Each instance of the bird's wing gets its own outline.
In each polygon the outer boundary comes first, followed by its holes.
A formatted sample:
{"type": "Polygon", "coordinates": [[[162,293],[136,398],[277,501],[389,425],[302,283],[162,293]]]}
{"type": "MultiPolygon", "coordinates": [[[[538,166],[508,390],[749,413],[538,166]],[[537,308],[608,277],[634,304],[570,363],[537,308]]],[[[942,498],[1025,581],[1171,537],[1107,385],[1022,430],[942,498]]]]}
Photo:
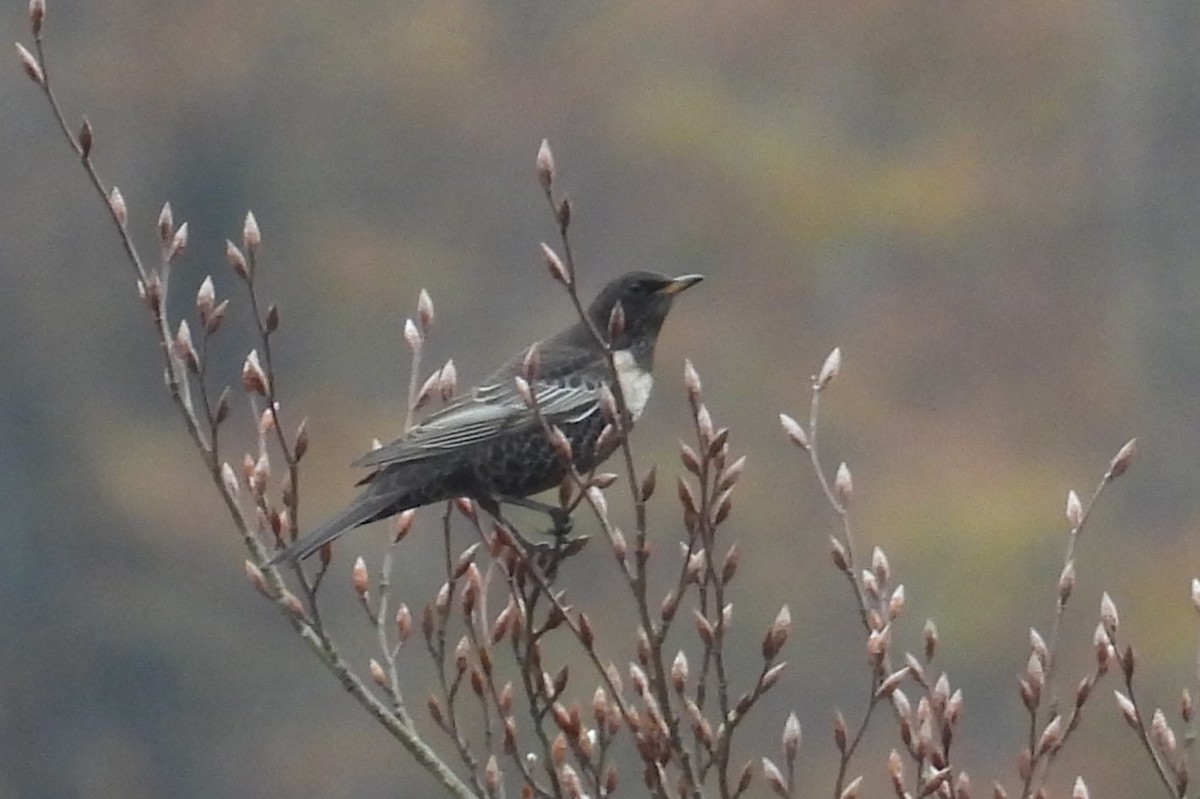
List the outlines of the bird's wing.
{"type": "MultiPolygon", "coordinates": [[[[393,464],[415,462],[487,440],[499,434],[519,430],[537,423],[534,415],[527,407],[516,390],[513,382],[509,380],[480,387],[429,417],[400,438],[359,458],[353,466],[378,469],[393,464]]],[[[538,381],[532,385],[542,416],[552,424],[561,424],[578,422],[599,411],[598,396],[601,384],[581,381],[576,383],[538,381]]]]}

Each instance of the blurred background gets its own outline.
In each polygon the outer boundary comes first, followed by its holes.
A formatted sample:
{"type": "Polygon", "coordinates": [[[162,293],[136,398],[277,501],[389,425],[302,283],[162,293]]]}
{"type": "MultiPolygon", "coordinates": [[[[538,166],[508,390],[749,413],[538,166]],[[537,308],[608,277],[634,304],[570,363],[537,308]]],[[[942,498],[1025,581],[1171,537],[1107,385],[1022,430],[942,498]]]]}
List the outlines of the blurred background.
{"type": "MultiPolygon", "coordinates": [[[[983,793],[995,778],[1016,792],[1015,762],[1026,724],[1016,691],[1031,625],[1048,634],[1065,543],[1067,489],[1088,495],[1123,441],[1139,437],[1136,465],[1104,495],[1077,551],[1078,587],[1064,627],[1059,690],[1069,695],[1087,667],[1101,593],[1110,592],[1139,658],[1140,699],[1175,718],[1180,689],[1193,679],[1198,621],[1187,590],[1200,569],[1200,335],[1194,322],[1200,298],[1200,6],[1190,0],[931,2],[546,3],[542,2],[157,2],[52,0],[46,24],[52,75],[74,121],[85,112],[97,130],[94,157],[105,178],[121,186],[143,252],[155,253],[155,218],[164,199],[191,225],[191,246],[173,277],[172,315],[188,314],[206,273],[232,302],[212,369],[233,384],[250,341],[244,299],[222,256],[250,207],[263,227],[263,293],[283,308],[277,353],[285,420],[310,419],[302,511],[310,523],[350,500],[354,456],[400,429],[407,360],[400,332],[424,286],[438,308],[428,364],[453,357],[465,384],[573,316],[539,260],[537,243],[555,235],[532,168],[539,140],[549,137],[575,211],[573,228],[584,295],[631,267],[709,276],[678,304],[659,344],[657,390],[636,437],[637,459],[674,483],[676,439],[690,433],[680,376],[685,356],[702,372],[710,408],[749,463],[727,531],[743,552],[733,603],[746,664],[755,661],[760,633],[786,601],[795,619],[788,674],[737,756],[772,755],[789,709],[803,721],[805,794],[825,794],[835,763],[830,731],[835,706],[857,719],[868,676],[852,599],[826,554],[836,524],[805,460],[781,435],[777,413],[806,414],[808,380],[835,345],[846,361],[825,405],[823,450],[853,468],[859,554],[881,545],[909,598],[896,646],[916,650],[924,618],[936,618],[943,643],[936,663],[967,696],[958,757],[983,793]]],[[[0,635],[0,795],[61,797],[436,796],[435,787],[333,681],[242,576],[244,553],[162,388],[160,357],[115,236],[36,91],[11,57],[0,78],[7,110],[0,121],[4,287],[0,294],[0,542],[0,635]]],[[[1096,695],[1050,783],[1057,796],[1082,772],[1098,797],[1148,796],[1161,788],[1111,701],[1112,678],[1096,695]]],[[[577,605],[602,618],[614,658],[632,644],[630,610],[603,549],[593,545],[563,576],[577,605]]],[[[343,539],[325,592],[328,617],[357,664],[376,654],[347,580],[355,552],[377,564],[384,531],[374,528],[343,539]]],[[[437,511],[424,512],[396,570],[397,595],[419,609],[437,588],[437,511]]],[[[889,795],[884,764],[896,731],[879,723],[856,762],[870,796],[889,795]]],[[[665,563],[682,533],[671,490],[652,509],[652,534],[665,563]]],[[[419,714],[432,678],[417,648],[404,659],[406,689],[419,714]]],[[[7,39],[30,43],[23,2],[13,0],[0,21],[7,39]]],[[[580,665],[574,690],[588,698],[595,684],[580,665]]],[[[245,434],[252,422],[241,403],[230,423],[245,434]]],[[[236,462],[251,439],[244,434],[226,454],[236,462]]]]}

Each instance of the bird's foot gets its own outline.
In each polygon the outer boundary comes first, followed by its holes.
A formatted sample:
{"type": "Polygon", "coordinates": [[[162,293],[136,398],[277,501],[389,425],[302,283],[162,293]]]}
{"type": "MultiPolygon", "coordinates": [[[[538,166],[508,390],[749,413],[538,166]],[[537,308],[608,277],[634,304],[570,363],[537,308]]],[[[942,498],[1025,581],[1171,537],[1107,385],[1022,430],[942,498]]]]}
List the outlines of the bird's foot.
{"type": "Polygon", "coordinates": [[[569,534],[573,528],[573,521],[569,509],[560,507],[556,508],[553,507],[548,509],[547,513],[551,520],[553,527],[547,532],[557,539],[565,539],[569,534]]]}

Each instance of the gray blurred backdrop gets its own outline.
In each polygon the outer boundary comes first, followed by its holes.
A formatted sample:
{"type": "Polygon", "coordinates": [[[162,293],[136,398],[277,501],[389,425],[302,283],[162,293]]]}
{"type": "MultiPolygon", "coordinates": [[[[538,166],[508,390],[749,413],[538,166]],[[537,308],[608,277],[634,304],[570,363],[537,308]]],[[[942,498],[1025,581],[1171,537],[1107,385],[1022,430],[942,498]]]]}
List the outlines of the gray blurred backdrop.
{"type": "MultiPolygon", "coordinates": [[[[1012,789],[1025,718],[1015,692],[1030,625],[1048,632],[1063,549],[1066,490],[1090,491],[1120,444],[1139,436],[1137,464],[1105,497],[1080,545],[1077,593],[1065,629],[1061,688],[1069,694],[1087,664],[1101,591],[1110,591],[1140,657],[1143,701],[1173,710],[1193,668],[1197,623],[1187,584],[1200,571],[1198,253],[1200,241],[1200,6],[1191,0],[916,2],[541,3],[537,2],[155,2],[51,0],[47,28],[53,73],[64,103],[96,125],[95,161],[123,190],[142,249],[154,252],[154,220],[164,199],[191,225],[191,247],[175,274],[172,313],[189,312],[196,287],[211,272],[221,296],[235,296],[215,370],[231,383],[249,346],[244,302],[221,254],[251,207],[263,228],[263,291],[283,308],[278,354],[286,418],[311,420],[303,510],[311,522],[351,498],[353,456],[400,427],[406,359],[400,332],[423,286],[439,311],[429,363],[453,357],[466,384],[572,315],[539,261],[537,244],[555,233],[532,173],[538,141],[550,137],[573,207],[584,294],[631,267],[709,276],[676,307],[659,346],[659,386],[636,438],[638,459],[674,484],[676,439],[689,433],[680,374],[686,356],[701,370],[712,410],[750,462],[728,530],[744,556],[734,601],[747,661],[781,602],[792,606],[791,671],[747,740],[771,755],[788,709],[802,718],[809,795],[830,785],[832,708],[859,713],[867,674],[852,602],[826,551],[835,522],[802,458],[779,433],[778,412],[805,413],[808,378],[833,346],[843,347],[846,367],[827,400],[825,453],[853,467],[859,545],[885,547],[910,600],[897,643],[914,649],[925,617],[937,619],[944,644],[938,661],[968,698],[959,753],[981,792],[998,778],[1012,789]]],[[[115,237],[35,90],[12,57],[0,74],[3,288],[0,292],[0,596],[0,795],[61,797],[432,796],[433,786],[338,687],[243,579],[242,550],[162,389],[159,356],[115,237]]],[[[1148,795],[1159,787],[1111,702],[1112,681],[1097,696],[1051,784],[1061,796],[1082,771],[1097,797],[1148,795]]],[[[614,654],[632,642],[628,603],[610,593],[614,571],[596,546],[564,575],[580,607],[601,607],[614,654]]],[[[349,655],[362,664],[374,652],[345,578],[355,551],[377,559],[382,531],[346,538],[325,594],[349,655]]],[[[418,608],[436,587],[436,512],[426,513],[397,571],[398,593],[418,608]]],[[[857,764],[872,796],[886,795],[885,757],[896,733],[880,723],[857,764]]],[[[672,491],[662,491],[652,517],[659,552],[672,553],[680,532],[672,491]]],[[[6,39],[29,42],[23,2],[12,0],[0,20],[6,39]]],[[[405,676],[418,708],[430,678],[417,651],[405,676]]],[[[580,697],[595,685],[578,667],[580,697]]]]}

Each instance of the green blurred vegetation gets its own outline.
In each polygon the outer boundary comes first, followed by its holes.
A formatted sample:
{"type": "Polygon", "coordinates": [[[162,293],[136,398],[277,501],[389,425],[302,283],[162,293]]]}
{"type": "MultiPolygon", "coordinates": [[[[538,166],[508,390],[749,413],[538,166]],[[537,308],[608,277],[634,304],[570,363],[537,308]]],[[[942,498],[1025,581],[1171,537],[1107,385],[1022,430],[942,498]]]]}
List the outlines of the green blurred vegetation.
{"type": "MultiPolygon", "coordinates": [[[[771,750],[789,707],[806,726],[805,774],[828,779],[832,708],[859,709],[865,676],[850,598],[825,553],[833,522],[804,463],[777,432],[777,412],[806,413],[808,377],[836,344],[847,364],[826,405],[824,450],[854,468],[859,543],[884,546],[908,593],[912,647],[926,615],[940,622],[943,666],[968,695],[962,759],[980,786],[1013,779],[1023,723],[1014,678],[1026,661],[1027,627],[1048,628],[1062,549],[1066,489],[1089,490],[1123,440],[1140,436],[1138,463],[1107,495],[1080,546],[1079,585],[1064,639],[1082,668],[1102,588],[1112,593],[1143,663],[1146,701],[1172,708],[1192,662],[1196,625],[1186,586],[1200,570],[1198,460],[1200,181],[1200,7],[1190,0],[952,4],[920,2],[556,3],[362,2],[332,4],[51,2],[47,25],[52,71],[65,103],[97,126],[96,162],[124,192],[145,249],[162,199],[191,224],[192,246],[175,278],[174,313],[186,312],[205,273],[235,296],[219,368],[231,382],[248,346],[243,304],[220,253],[253,207],[265,233],[263,280],[284,311],[279,355],[286,417],[311,419],[304,512],[320,517],[350,497],[350,459],[400,426],[405,363],[399,332],[421,286],[431,290],[440,314],[430,364],[453,356],[466,383],[572,315],[537,259],[537,242],[553,232],[532,174],[537,142],[549,136],[576,210],[575,237],[588,293],[628,267],[706,273],[710,279],[675,310],[660,346],[658,392],[636,438],[639,456],[672,473],[674,439],[688,432],[679,377],[684,356],[696,360],[713,410],[751,461],[733,522],[743,554],[737,621],[749,652],[782,601],[796,616],[791,679],[760,719],[762,748],[771,750]]],[[[243,581],[240,549],[162,391],[158,355],[112,233],[35,92],[13,62],[1,73],[4,287],[0,294],[0,468],[6,645],[0,653],[0,796],[417,796],[428,784],[349,701],[243,581]]],[[[1157,788],[1102,690],[1054,783],[1060,794],[1080,770],[1103,796],[1146,796],[1157,788]]],[[[414,607],[431,593],[432,536],[414,536],[398,585],[414,607]]],[[[328,614],[348,630],[347,650],[364,663],[372,644],[335,572],[328,614]]],[[[602,551],[564,574],[581,606],[609,590],[602,551]]],[[[893,731],[880,724],[858,766],[880,792],[893,731]]],[[[679,526],[667,491],[653,513],[659,552],[672,553],[679,526]]],[[[351,550],[375,553],[377,535],[359,533],[341,549],[336,568],[348,571],[351,550]]],[[[9,39],[29,40],[20,3],[3,15],[9,39]]],[[[625,646],[630,625],[615,604],[604,626],[625,646]]],[[[428,674],[415,654],[409,691],[418,706],[428,674]]]]}

